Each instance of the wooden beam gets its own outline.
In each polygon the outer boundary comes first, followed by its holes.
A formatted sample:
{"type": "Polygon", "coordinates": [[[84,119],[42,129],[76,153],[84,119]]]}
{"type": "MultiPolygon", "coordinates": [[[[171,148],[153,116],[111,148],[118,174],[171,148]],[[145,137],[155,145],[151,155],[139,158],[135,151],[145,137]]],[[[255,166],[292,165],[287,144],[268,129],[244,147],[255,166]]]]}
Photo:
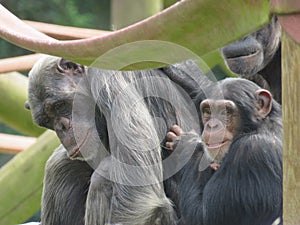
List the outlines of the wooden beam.
{"type": "Polygon", "coordinates": [[[36,142],[36,138],[20,136],[16,135],[4,134],[0,134],[0,152],[3,153],[12,154],[16,154],[26,149],[36,142]]]}
{"type": "Polygon", "coordinates": [[[17,71],[27,71],[31,69],[34,64],[38,59],[42,57],[42,54],[32,54],[28,55],[22,56],[8,58],[4,59],[0,59],[0,73],[7,73],[17,71]]]}

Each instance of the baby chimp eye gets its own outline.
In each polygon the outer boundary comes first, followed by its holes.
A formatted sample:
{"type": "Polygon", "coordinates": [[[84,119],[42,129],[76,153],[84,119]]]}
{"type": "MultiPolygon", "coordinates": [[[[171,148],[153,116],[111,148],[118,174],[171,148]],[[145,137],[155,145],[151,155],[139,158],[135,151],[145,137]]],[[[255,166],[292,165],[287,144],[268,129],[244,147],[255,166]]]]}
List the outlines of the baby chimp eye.
{"type": "Polygon", "coordinates": [[[202,109],[202,113],[205,115],[206,114],[207,115],[211,115],[211,109],[209,107],[205,107],[202,109]]]}
{"type": "Polygon", "coordinates": [[[210,120],[211,116],[211,111],[210,107],[203,107],[201,111],[202,111],[202,116],[201,114],[202,118],[203,123],[205,123],[210,120]]]}
{"type": "Polygon", "coordinates": [[[222,111],[221,111],[220,115],[223,116],[227,116],[228,112],[226,109],[222,111]]]}

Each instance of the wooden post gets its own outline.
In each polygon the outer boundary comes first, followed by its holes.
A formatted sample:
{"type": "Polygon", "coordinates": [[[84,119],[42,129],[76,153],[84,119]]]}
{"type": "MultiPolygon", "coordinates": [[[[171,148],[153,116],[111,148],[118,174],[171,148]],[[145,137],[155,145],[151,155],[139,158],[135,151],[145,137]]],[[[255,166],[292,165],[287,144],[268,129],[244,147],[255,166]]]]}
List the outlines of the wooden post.
{"type": "Polygon", "coordinates": [[[299,212],[300,206],[300,138],[300,65],[300,45],[294,41],[285,33],[283,33],[282,42],[282,103],[284,135],[283,169],[283,205],[284,225],[291,225],[300,224],[300,216],[299,212]]]}

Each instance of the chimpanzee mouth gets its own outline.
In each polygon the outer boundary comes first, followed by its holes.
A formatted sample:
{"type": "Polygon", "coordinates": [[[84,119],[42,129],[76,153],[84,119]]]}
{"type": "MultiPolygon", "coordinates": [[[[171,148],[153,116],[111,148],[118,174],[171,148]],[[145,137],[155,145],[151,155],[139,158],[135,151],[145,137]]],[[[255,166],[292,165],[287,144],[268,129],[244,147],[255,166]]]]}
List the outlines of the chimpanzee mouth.
{"type": "Polygon", "coordinates": [[[227,57],[227,61],[231,61],[243,59],[248,59],[253,58],[258,56],[261,52],[260,50],[256,50],[249,52],[245,54],[244,53],[239,55],[238,54],[234,56],[227,57]]]}
{"type": "Polygon", "coordinates": [[[206,143],[206,145],[209,150],[218,150],[229,142],[228,140],[224,140],[223,142],[213,143],[208,144],[210,143],[206,143]]]}
{"type": "Polygon", "coordinates": [[[85,143],[87,139],[89,136],[89,129],[85,137],[81,143],[78,147],[79,148],[76,148],[74,152],[71,154],[70,155],[71,158],[75,158],[80,154],[81,148],[85,143]]]}

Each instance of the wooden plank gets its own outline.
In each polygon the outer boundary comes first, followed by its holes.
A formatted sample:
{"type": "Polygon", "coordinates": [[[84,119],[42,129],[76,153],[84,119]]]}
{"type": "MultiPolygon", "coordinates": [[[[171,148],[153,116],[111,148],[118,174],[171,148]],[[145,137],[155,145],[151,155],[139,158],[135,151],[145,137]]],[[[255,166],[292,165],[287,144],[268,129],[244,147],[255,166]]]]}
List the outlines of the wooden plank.
{"type": "Polygon", "coordinates": [[[300,132],[300,116],[299,118],[300,107],[300,45],[293,41],[284,31],[282,39],[282,100],[283,116],[284,138],[283,169],[283,208],[284,224],[290,225],[295,224],[300,224],[300,216],[299,212],[300,204],[300,150],[300,140],[299,136],[300,132]]]}

